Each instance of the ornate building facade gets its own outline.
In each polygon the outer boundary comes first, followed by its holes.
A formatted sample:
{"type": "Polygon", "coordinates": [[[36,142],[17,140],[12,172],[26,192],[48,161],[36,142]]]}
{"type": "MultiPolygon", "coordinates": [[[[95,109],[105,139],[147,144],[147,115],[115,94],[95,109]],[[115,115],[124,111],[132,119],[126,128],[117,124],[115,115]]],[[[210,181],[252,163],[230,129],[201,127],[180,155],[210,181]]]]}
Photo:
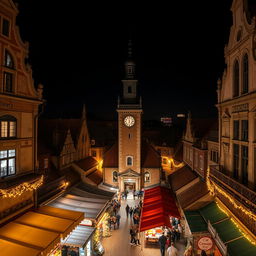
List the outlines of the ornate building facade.
{"type": "Polygon", "coordinates": [[[0,223],[11,217],[21,211],[33,206],[34,197],[33,196],[33,189],[29,190],[24,189],[24,181],[28,187],[33,188],[40,178],[34,174],[37,167],[37,124],[39,113],[39,105],[43,103],[42,96],[43,85],[39,85],[35,90],[31,67],[26,63],[28,56],[28,43],[21,40],[18,28],[16,25],[16,17],[18,14],[18,9],[11,0],[4,0],[0,2],[0,99],[0,186],[1,190],[0,195],[0,223]],[[14,187],[17,189],[15,193],[14,187]]]}
{"type": "Polygon", "coordinates": [[[228,43],[225,47],[225,56],[226,68],[223,73],[222,79],[218,81],[217,87],[218,101],[217,105],[219,118],[219,164],[211,165],[209,176],[212,185],[217,196],[237,218],[240,221],[252,232],[256,235],[256,195],[255,191],[256,179],[256,86],[255,78],[256,70],[256,32],[255,34],[256,7],[253,1],[234,0],[231,9],[233,16],[233,24],[231,28],[228,43]]]}

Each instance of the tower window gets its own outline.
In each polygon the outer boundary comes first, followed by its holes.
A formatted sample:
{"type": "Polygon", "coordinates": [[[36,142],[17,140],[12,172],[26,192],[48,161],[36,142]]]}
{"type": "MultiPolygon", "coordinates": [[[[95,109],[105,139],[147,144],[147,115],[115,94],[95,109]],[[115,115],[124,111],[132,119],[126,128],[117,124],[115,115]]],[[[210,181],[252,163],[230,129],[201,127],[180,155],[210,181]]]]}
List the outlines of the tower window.
{"type": "Polygon", "coordinates": [[[2,28],[2,34],[6,36],[9,36],[9,30],[10,24],[8,20],[7,19],[3,19],[2,28]]]}
{"type": "Polygon", "coordinates": [[[132,166],[133,164],[133,157],[129,156],[127,158],[127,166],[132,166]]]}
{"type": "Polygon", "coordinates": [[[128,86],[128,93],[132,93],[132,87],[130,86],[128,86]]]}

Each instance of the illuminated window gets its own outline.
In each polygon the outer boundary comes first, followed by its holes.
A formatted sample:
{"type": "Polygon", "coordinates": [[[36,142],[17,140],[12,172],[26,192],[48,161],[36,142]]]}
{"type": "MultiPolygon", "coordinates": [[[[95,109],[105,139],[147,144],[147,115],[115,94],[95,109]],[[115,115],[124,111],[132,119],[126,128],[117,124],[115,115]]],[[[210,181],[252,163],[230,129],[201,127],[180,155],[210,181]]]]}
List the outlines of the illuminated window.
{"type": "Polygon", "coordinates": [[[3,19],[2,24],[2,34],[6,36],[9,36],[9,32],[10,24],[8,20],[7,19],[3,19]]]}
{"type": "Polygon", "coordinates": [[[113,175],[113,182],[118,182],[118,175],[117,171],[115,171],[111,174],[113,175]]]}
{"type": "Polygon", "coordinates": [[[133,157],[129,156],[127,158],[127,166],[132,166],[133,164],[133,157]]]}
{"type": "Polygon", "coordinates": [[[16,171],[15,165],[16,159],[16,153],[15,149],[10,149],[12,150],[6,150],[0,151],[0,177],[11,176],[9,175],[14,175],[16,171]]]}
{"type": "Polygon", "coordinates": [[[162,159],[162,163],[166,165],[167,164],[167,160],[168,159],[164,158],[162,159]]]}
{"type": "Polygon", "coordinates": [[[15,138],[16,136],[16,119],[14,117],[6,115],[7,116],[4,116],[0,117],[0,139],[15,138]]]}
{"type": "Polygon", "coordinates": [[[241,82],[243,82],[242,89],[242,93],[246,93],[248,92],[248,88],[249,74],[248,56],[246,53],[243,58],[243,78],[242,76],[243,81],[241,82]]]}
{"type": "Polygon", "coordinates": [[[236,60],[234,65],[233,72],[233,97],[239,96],[239,64],[237,60],[236,60]]]}
{"type": "Polygon", "coordinates": [[[150,181],[150,174],[147,170],[144,175],[144,181],[145,183],[149,183],[150,181]]]}

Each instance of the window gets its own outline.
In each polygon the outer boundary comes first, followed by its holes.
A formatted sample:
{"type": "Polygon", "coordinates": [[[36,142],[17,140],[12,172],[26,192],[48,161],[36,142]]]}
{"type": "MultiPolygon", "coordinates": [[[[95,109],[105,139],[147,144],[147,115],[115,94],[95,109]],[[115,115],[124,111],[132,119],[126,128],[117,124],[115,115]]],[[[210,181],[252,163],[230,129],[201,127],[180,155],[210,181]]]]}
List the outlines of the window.
{"type": "Polygon", "coordinates": [[[211,161],[212,161],[216,163],[218,163],[218,159],[219,161],[218,157],[219,159],[218,152],[217,151],[213,151],[212,149],[211,154],[211,159],[210,157],[211,161]]]}
{"type": "Polygon", "coordinates": [[[235,97],[239,96],[239,65],[237,60],[236,60],[234,65],[233,74],[233,97],[235,97]]]}
{"type": "Polygon", "coordinates": [[[4,116],[0,117],[0,139],[15,138],[16,136],[16,119],[14,117],[6,115],[7,116],[4,116]]]}
{"type": "Polygon", "coordinates": [[[162,163],[166,165],[167,164],[167,160],[168,159],[164,158],[162,159],[162,163]]]}
{"type": "Polygon", "coordinates": [[[242,134],[241,139],[244,141],[248,141],[248,120],[242,120],[242,128],[241,126],[242,130],[242,134]]]}
{"type": "Polygon", "coordinates": [[[13,74],[8,72],[4,72],[4,91],[7,92],[13,92],[13,74]]]}
{"type": "Polygon", "coordinates": [[[95,157],[97,156],[96,150],[92,150],[91,153],[92,156],[95,157]]]}
{"type": "Polygon", "coordinates": [[[5,58],[4,63],[5,67],[7,67],[13,69],[14,69],[14,63],[13,59],[11,55],[8,51],[5,51],[5,58]]]}
{"type": "Polygon", "coordinates": [[[238,179],[239,163],[239,146],[238,144],[234,144],[233,147],[233,177],[236,179],[238,179]]]}
{"type": "Polygon", "coordinates": [[[248,147],[246,146],[242,146],[241,149],[241,163],[242,179],[242,183],[246,185],[247,185],[248,181],[248,147]]]}
{"type": "Polygon", "coordinates": [[[128,93],[132,93],[132,87],[130,86],[128,86],[128,93]]]}
{"type": "Polygon", "coordinates": [[[150,181],[150,174],[147,170],[144,175],[144,181],[145,183],[149,183],[150,181]]]}
{"type": "Polygon", "coordinates": [[[127,159],[127,166],[132,166],[133,164],[133,158],[130,156],[128,156],[127,159]]]}
{"type": "Polygon", "coordinates": [[[234,120],[233,123],[233,139],[238,140],[239,140],[239,120],[234,120]]]}
{"type": "Polygon", "coordinates": [[[243,58],[243,75],[242,79],[243,79],[242,91],[243,95],[244,93],[248,93],[248,84],[249,78],[248,80],[249,74],[249,70],[248,72],[249,67],[248,62],[248,56],[246,53],[243,58]]]}
{"type": "Polygon", "coordinates": [[[112,176],[113,174],[113,182],[118,182],[118,175],[117,171],[113,171],[112,176]]]}
{"type": "Polygon", "coordinates": [[[9,30],[10,24],[8,20],[7,19],[3,19],[2,28],[2,34],[6,36],[9,36],[9,30]]]}
{"type": "Polygon", "coordinates": [[[49,167],[49,160],[50,159],[46,158],[44,160],[44,169],[48,169],[49,167]]]}
{"type": "Polygon", "coordinates": [[[9,149],[11,150],[6,150],[0,151],[0,177],[11,176],[9,175],[14,175],[16,171],[15,165],[16,159],[16,153],[15,149],[9,149]]]}

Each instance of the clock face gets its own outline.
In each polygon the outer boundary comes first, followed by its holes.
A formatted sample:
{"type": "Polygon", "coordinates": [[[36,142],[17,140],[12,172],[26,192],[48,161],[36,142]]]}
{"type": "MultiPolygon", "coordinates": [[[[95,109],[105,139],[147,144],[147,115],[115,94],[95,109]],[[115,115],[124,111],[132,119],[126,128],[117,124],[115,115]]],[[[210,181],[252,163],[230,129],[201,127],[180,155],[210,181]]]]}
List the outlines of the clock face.
{"type": "Polygon", "coordinates": [[[133,116],[126,116],[124,120],[124,124],[128,127],[132,127],[135,123],[135,120],[133,116]]]}

